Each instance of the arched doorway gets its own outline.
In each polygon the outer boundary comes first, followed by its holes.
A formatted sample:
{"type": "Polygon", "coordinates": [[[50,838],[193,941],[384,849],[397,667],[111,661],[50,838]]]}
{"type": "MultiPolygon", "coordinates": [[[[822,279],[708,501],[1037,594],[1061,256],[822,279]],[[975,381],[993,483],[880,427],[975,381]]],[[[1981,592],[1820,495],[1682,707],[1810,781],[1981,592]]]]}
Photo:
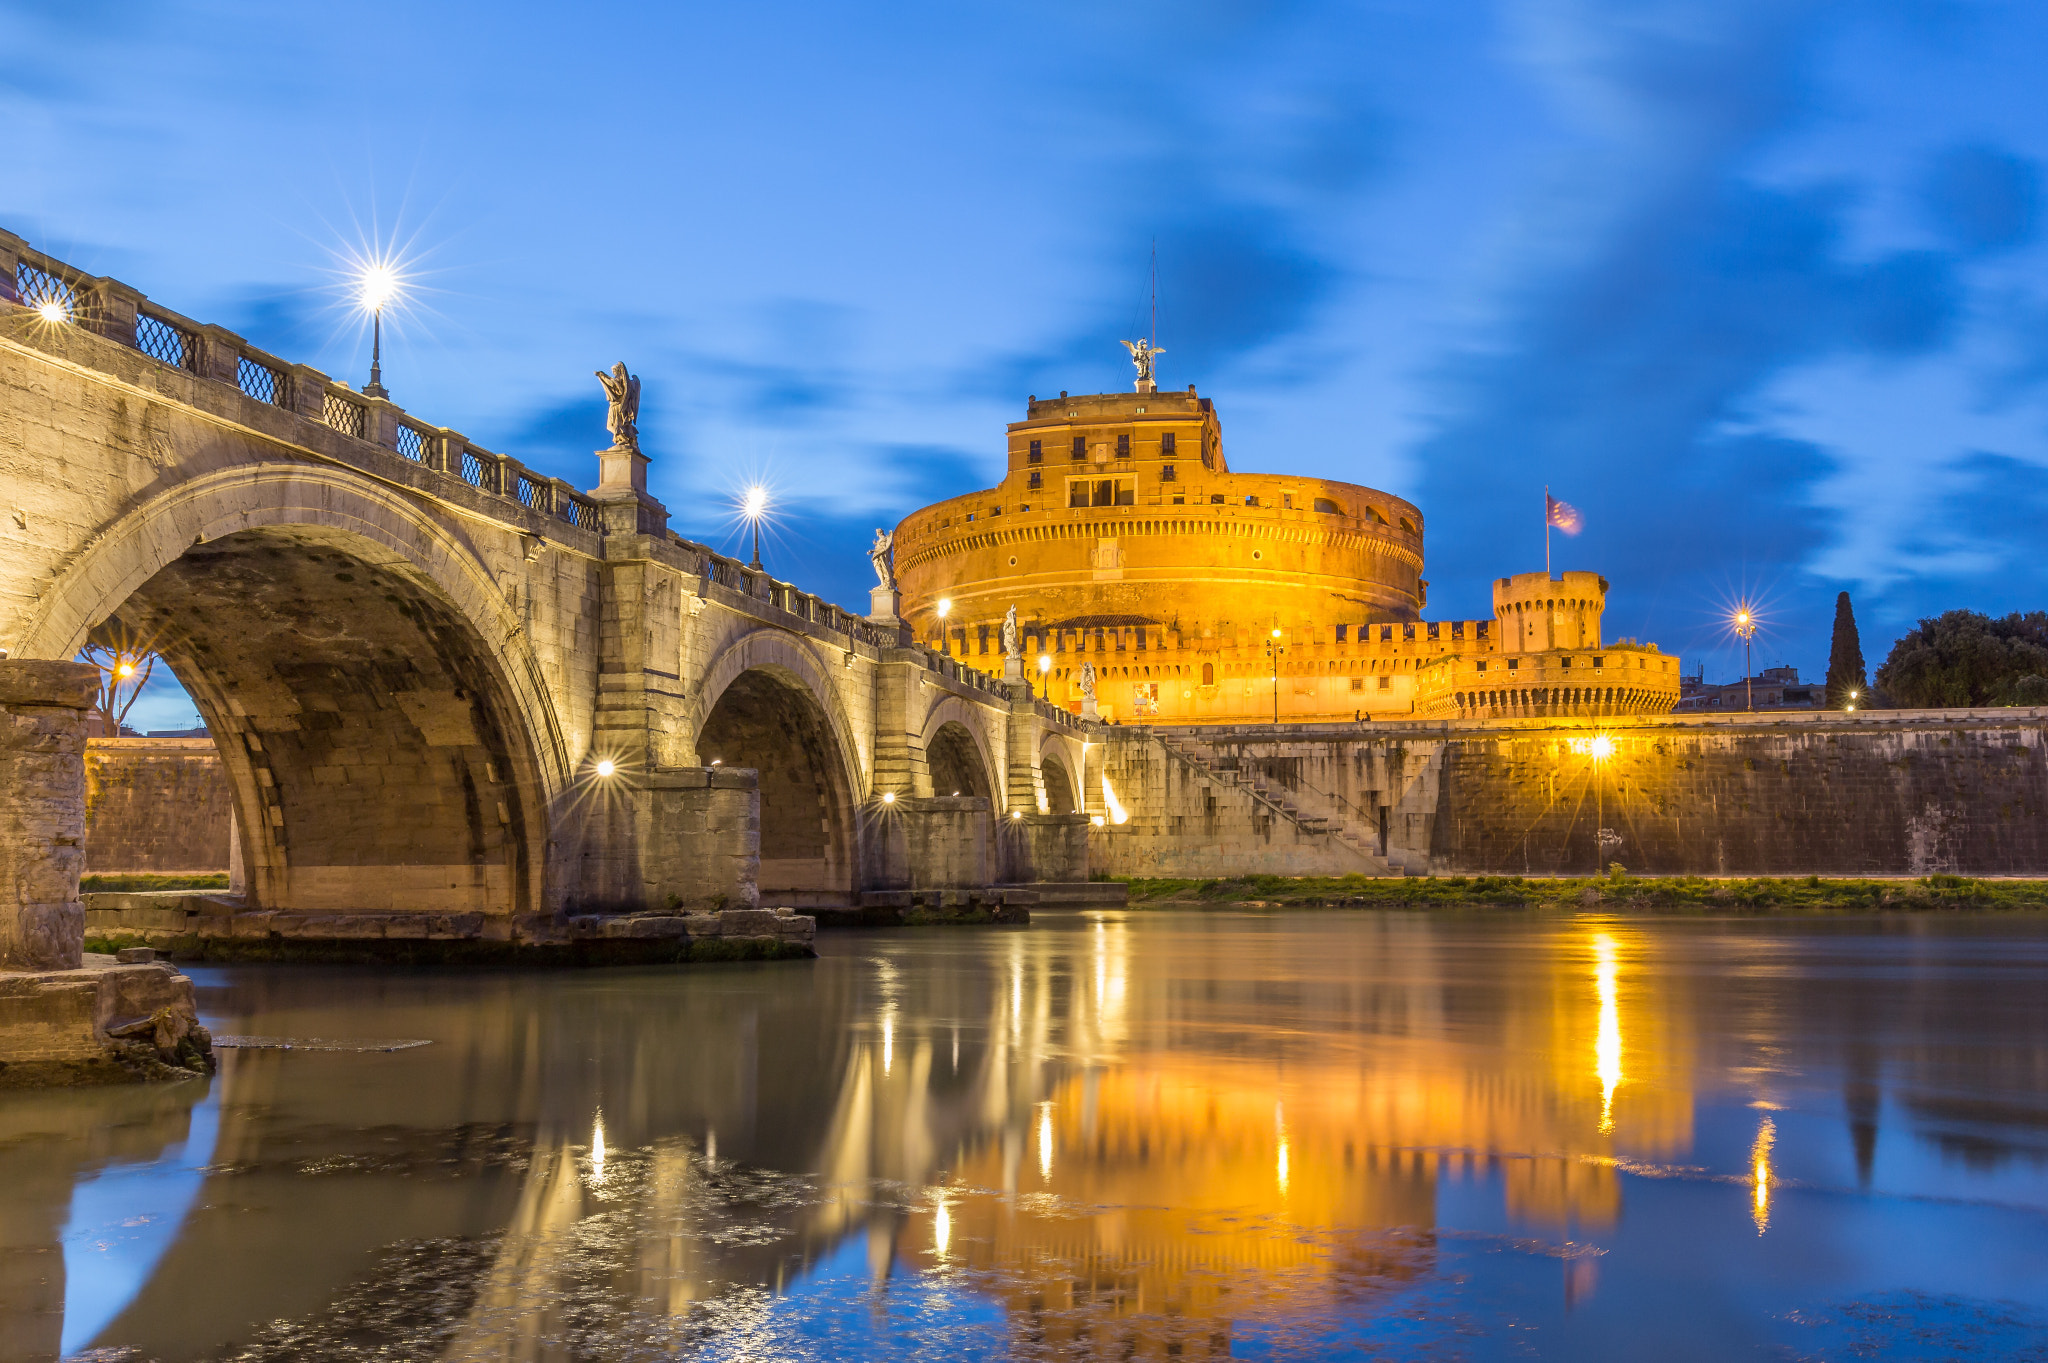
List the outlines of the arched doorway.
{"type": "Polygon", "coordinates": [[[1051,814],[1070,814],[1078,812],[1079,808],[1075,787],[1066,767],[1059,758],[1048,754],[1042,758],[1041,771],[1047,802],[1047,812],[1051,814]]]}
{"type": "Polygon", "coordinates": [[[250,906],[289,911],[400,911],[513,914],[541,908],[540,849],[546,845],[545,795],[516,701],[478,631],[422,571],[384,545],[333,528],[280,524],[197,542],[137,586],[102,623],[160,652],[196,702],[233,787],[250,906]]]}
{"type": "Polygon", "coordinates": [[[926,747],[927,766],[934,796],[976,796],[990,799],[994,809],[994,792],[980,750],[973,737],[963,725],[956,721],[949,721],[940,727],[926,747]]]}
{"type": "Polygon", "coordinates": [[[760,775],[759,885],[762,904],[771,906],[843,901],[852,890],[854,869],[853,802],[844,764],[821,706],[799,680],[776,670],[758,667],[740,673],[719,696],[697,739],[701,761],[736,768],[754,768],[760,775]]]}

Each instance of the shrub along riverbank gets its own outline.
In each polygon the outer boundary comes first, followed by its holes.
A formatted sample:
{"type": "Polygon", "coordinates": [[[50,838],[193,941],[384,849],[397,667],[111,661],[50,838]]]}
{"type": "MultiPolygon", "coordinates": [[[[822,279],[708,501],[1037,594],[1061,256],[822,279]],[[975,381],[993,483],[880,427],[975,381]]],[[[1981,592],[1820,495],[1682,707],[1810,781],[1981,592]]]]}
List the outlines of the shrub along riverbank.
{"type": "Polygon", "coordinates": [[[1509,876],[1372,878],[1255,876],[1213,880],[1127,879],[1131,907],[1338,908],[1434,909],[1463,907],[1715,913],[1753,913],[2048,910],[2048,880],[1985,880],[1946,875],[1901,879],[1637,877],[1618,870],[1605,878],[1529,878],[1509,876]]]}

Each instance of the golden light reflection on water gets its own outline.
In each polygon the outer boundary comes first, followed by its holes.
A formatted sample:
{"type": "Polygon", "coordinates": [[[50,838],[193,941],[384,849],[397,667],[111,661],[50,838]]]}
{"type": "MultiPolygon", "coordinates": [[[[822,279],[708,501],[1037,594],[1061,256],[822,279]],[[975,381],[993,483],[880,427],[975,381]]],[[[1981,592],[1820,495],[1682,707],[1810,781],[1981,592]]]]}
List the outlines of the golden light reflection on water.
{"type": "Polygon", "coordinates": [[[1760,1237],[1769,1227],[1772,1184],[1772,1171],[1771,1158],[1776,1136],[1774,1120],[1767,1115],[1761,1120],[1751,1151],[1750,1161],[1752,1168],[1753,1200],[1752,1217],[1760,1237]]]}
{"type": "Polygon", "coordinates": [[[1617,997],[1617,950],[1615,940],[1605,932],[1594,938],[1596,958],[1596,986],[1599,1002],[1598,1030],[1595,1047],[1596,1071],[1602,1085],[1602,1108],[1599,1131],[1608,1135],[1614,1130],[1613,1105],[1615,1092],[1622,1080],[1622,1044],[1617,997]]]}

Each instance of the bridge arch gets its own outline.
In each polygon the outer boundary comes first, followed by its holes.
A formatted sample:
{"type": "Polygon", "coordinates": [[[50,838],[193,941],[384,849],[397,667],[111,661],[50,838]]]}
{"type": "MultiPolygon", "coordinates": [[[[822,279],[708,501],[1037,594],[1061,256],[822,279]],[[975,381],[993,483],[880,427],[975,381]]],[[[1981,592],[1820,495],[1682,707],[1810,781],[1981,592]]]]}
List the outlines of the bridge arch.
{"type": "Polygon", "coordinates": [[[958,696],[948,694],[928,710],[921,739],[932,795],[943,797],[956,794],[988,798],[991,812],[999,813],[1005,805],[999,765],[995,760],[976,709],[958,696]]]}
{"type": "Polygon", "coordinates": [[[546,907],[551,807],[568,782],[567,748],[539,669],[477,548],[396,490],[346,470],[273,464],[231,468],[185,481],[110,522],[51,585],[18,643],[20,657],[70,658],[95,628],[110,622],[161,651],[200,707],[233,789],[251,907],[301,912],[395,909],[514,915],[546,907]]]}
{"type": "Polygon", "coordinates": [[[1048,734],[1040,745],[1039,764],[1041,791],[1045,800],[1044,813],[1066,814],[1086,812],[1086,801],[1080,782],[1085,772],[1084,753],[1080,746],[1056,734],[1048,734]]]}
{"type": "Polygon", "coordinates": [[[865,791],[859,765],[861,753],[828,670],[800,637],[766,627],[752,631],[729,645],[705,671],[696,741],[699,762],[758,771],[760,784],[758,884],[763,905],[797,905],[844,902],[853,892],[859,863],[859,807],[865,791]]]}

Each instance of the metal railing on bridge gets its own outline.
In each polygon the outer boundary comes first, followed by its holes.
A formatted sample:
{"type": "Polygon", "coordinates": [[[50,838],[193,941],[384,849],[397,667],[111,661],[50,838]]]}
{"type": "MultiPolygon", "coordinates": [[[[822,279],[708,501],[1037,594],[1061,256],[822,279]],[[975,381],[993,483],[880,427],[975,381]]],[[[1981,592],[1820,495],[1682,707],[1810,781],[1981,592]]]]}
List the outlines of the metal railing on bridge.
{"type": "Polygon", "coordinates": [[[0,272],[0,300],[29,307],[51,323],[73,324],[131,347],[161,364],[231,385],[252,400],[289,410],[347,436],[383,448],[413,463],[451,475],[472,488],[582,529],[601,529],[597,504],[569,483],[538,474],[509,457],[487,451],[456,432],[419,423],[389,401],[368,397],[308,366],[295,365],[260,350],[224,328],[202,324],[159,307],[122,282],[88,274],[43,253],[0,232],[0,258],[12,266],[0,272]]]}

